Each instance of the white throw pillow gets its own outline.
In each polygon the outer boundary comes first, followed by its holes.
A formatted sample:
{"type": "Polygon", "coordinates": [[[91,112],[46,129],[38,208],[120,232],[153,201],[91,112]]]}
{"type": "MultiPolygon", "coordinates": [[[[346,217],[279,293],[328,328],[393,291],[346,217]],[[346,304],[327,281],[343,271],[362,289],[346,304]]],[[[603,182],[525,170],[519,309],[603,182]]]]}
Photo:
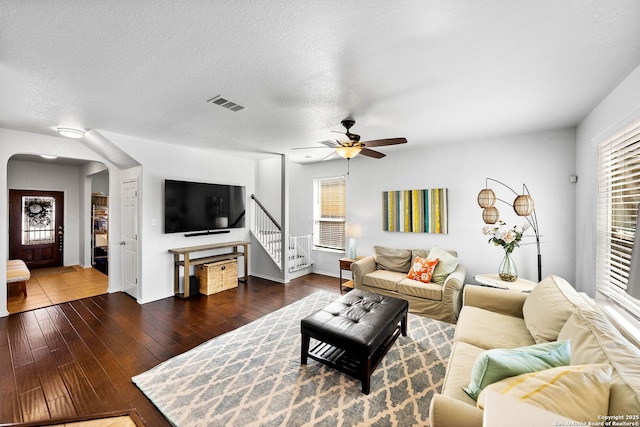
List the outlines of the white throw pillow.
{"type": "Polygon", "coordinates": [[[610,385],[612,369],[608,364],[589,364],[558,367],[508,378],[487,386],[480,394],[477,403],[478,408],[484,409],[486,393],[490,390],[542,408],[546,410],[580,422],[600,422],[602,416],[608,414],[610,385]]]}
{"type": "Polygon", "coordinates": [[[438,258],[439,261],[435,268],[431,281],[438,284],[443,284],[446,279],[458,266],[458,258],[438,246],[434,246],[427,257],[433,259],[438,258]]]}

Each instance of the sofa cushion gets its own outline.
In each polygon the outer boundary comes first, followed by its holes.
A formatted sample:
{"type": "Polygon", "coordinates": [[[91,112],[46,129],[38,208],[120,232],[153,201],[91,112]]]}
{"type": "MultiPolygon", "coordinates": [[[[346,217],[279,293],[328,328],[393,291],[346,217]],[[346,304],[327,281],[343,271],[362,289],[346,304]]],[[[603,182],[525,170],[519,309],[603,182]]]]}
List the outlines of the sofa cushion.
{"type": "MultiPolygon", "coordinates": [[[[414,259],[417,257],[428,258],[431,251],[431,249],[412,249],[412,259],[414,259]]],[[[446,252],[456,258],[458,257],[457,251],[453,250],[447,250],[446,252]]]]}
{"type": "Polygon", "coordinates": [[[419,281],[425,283],[430,283],[436,266],[440,260],[437,258],[430,258],[414,257],[411,268],[408,273],[408,278],[414,280],[419,281]]]}
{"type": "Polygon", "coordinates": [[[569,318],[560,332],[559,339],[571,339],[572,347],[571,364],[605,363],[613,367],[608,414],[640,414],[640,363],[640,350],[624,338],[620,332],[607,320],[604,313],[597,311],[576,310],[569,318]]]}
{"type": "Polygon", "coordinates": [[[464,389],[472,399],[477,399],[482,390],[489,385],[506,378],[559,366],[565,366],[569,364],[571,351],[570,340],[545,343],[509,349],[491,349],[482,352],[474,362],[469,383],[464,389]]]}
{"type": "Polygon", "coordinates": [[[373,287],[398,292],[398,283],[406,277],[406,274],[387,270],[377,270],[373,272],[365,274],[362,279],[363,284],[373,287]]]}
{"type": "Polygon", "coordinates": [[[435,268],[432,279],[433,283],[443,284],[449,275],[455,270],[458,265],[458,258],[438,246],[436,246],[431,249],[428,258],[438,258],[439,261],[435,268]]]}
{"type": "Polygon", "coordinates": [[[443,388],[441,394],[466,403],[473,406],[477,403],[463,391],[462,387],[467,386],[468,384],[474,362],[483,351],[483,349],[474,346],[467,343],[454,341],[447,369],[443,388]]]}
{"type": "MultiPolygon", "coordinates": [[[[573,420],[586,423],[590,421],[596,423],[602,422],[602,415],[613,414],[607,411],[610,397],[609,390],[611,374],[611,367],[606,364],[588,364],[575,366],[563,366],[517,376],[505,379],[488,386],[481,393],[477,404],[479,408],[483,410],[487,392],[494,391],[509,396],[526,403],[531,404],[573,420]]],[[[613,413],[619,415],[630,413],[613,413]]]]}
{"type": "Polygon", "coordinates": [[[456,329],[455,336],[456,340],[463,341],[483,349],[500,348],[510,348],[519,347],[536,344],[525,325],[524,319],[494,312],[471,306],[464,306],[461,310],[456,329]]]}
{"type": "Polygon", "coordinates": [[[411,266],[412,257],[410,250],[385,247],[381,246],[374,246],[374,259],[378,269],[406,273],[408,272],[411,266]]]}
{"type": "Polygon", "coordinates": [[[559,333],[569,316],[579,307],[589,309],[588,305],[571,285],[562,278],[552,275],[542,280],[532,291],[523,304],[523,313],[526,325],[537,343],[556,341],[559,333]]]}
{"type": "Polygon", "coordinates": [[[397,290],[400,294],[408,295],[436,301],[442,301],[442,285],[433,283],[425,283],[407,278],[405,278],[398,283],[397,290]]]}

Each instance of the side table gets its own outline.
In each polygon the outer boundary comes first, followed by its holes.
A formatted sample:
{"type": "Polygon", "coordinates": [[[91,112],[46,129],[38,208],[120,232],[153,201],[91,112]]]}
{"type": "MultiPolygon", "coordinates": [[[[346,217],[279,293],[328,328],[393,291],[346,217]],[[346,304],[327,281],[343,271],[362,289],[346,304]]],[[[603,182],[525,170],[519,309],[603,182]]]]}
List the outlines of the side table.
{"type": "Polygon", "coordinates": [[[481,284],[487,286],[511,291],[518,292],[531,292],[537,283],[523,278],[519,278],[514,282],[509,282],[501,280],[498,274],[477,274],[473,278],[481,284]]]}
{"type": "Polygon", "coordinates": [[[339,259],[340,271],[339,273],[340,277],[340,292],[342,292],[344,287],[350,290],[354,288],[353,280],[349,280],[343,283],[342,273],[344,269],[345,270],[351,271],[351,264],[363,258],[364,257],[360,256],[356,257],[356,259],[344,258],[339,259]]]}

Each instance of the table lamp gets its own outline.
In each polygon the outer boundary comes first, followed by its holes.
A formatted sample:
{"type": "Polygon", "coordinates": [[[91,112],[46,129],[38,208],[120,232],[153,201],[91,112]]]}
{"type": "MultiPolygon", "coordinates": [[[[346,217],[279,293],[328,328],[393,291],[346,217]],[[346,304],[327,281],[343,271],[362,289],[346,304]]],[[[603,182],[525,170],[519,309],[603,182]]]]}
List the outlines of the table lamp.
{"type": "Polygon", "coordinates": [[[362,234],[362,229],[361,224],[355,223],[347,223],[346,228],[346,235],[349,239],[348,252],[348,259],[356,259],[357,256],[356,251],[356,238],[360,238],[362,234]]]}

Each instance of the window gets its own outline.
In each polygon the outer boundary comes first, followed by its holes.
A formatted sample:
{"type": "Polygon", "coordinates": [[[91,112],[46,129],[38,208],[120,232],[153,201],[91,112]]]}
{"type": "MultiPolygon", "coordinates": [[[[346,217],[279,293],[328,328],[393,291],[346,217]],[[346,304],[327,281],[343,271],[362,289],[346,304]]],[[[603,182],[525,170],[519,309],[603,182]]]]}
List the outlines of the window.
{"type": "Polygon", "coordinates": [[[640,301],[630,296],[626,292],[630,268],[631,254],[634,237],[640,238],[640,232],[636,233],[636,220],[640,198],[640,121],[626,131],[603,142],[598,148],[597,228],[596,267],[596,289],[624,309],[635,316],[640,318],[640,301]]]}
{"type": "Polygon", "coordinates": [[[23,208],[22,217],[22,245],[34,245],[55,243],[55,197],[42,197],[22,196],[22,203],[23,208]]]}
{"type": "Polygon", "coordinates": [[[314,247],[326,249],[341,250],[345,250],[345,207],[346,203],[345,199],[346,181],[344,177],[318,179],[314,180],[314,247]]]}

